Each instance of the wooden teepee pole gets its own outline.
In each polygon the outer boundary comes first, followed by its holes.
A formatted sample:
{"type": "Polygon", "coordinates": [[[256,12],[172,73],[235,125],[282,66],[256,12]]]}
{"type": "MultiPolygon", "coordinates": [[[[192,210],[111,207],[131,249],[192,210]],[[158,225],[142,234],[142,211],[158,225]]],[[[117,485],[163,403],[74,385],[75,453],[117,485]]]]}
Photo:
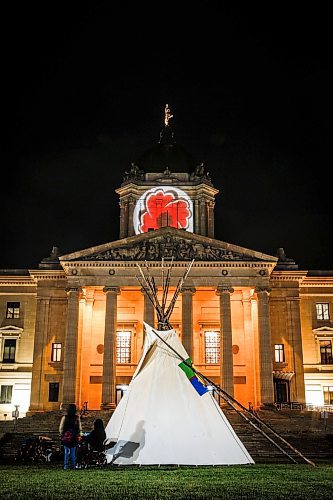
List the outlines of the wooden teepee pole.
{"type": "Polygon", "coordinates": [[[266,426],[273,434],[273,435],[279,439],[306,462],[315,467],[315,463],[307,458],[274,430],[271,426],[267,424],[259,417],[250,412],[250,411],[234,398],[227,393],[204,375],[197,370],[190,364],[171,346],[159,335],[155,329],[152,330],[160,340],[170,348],[185,365],[192,369],[192,371],[202,378],[218,392],[226,403],[228,403],[236,412],[239,415],[256,430],[261,434],[293,462],[297,464],[297,461],[259,427],[250,420],[245,414],[238,410],[237,405],[240,407],[260,424],[266,426]]]}
{"type": "Polygon", "coordinates": [[[193,264],[194,260],[192,260],[188,265],[186,270],[183,276],[179,281],[176,290],[168,308],[165,314],[165,317],[167,321],[168,321],[171,315],[176,301],[178,297],[182,287],[188,275],[193,264]]]}

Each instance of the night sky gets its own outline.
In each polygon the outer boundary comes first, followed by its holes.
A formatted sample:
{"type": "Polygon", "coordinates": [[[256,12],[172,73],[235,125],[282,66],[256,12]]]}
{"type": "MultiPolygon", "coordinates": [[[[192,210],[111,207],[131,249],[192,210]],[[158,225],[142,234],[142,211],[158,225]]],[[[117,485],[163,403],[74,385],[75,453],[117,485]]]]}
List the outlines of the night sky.
{"type": "Polygon", "coordinates": [[[119,215],[118,198],[114,191],[121,184],[124,171],[159,139],[165,103],[171,107],[177,142],[192,154],[197,163],[204,162],[215,186],[220,190],[215,207],[216,238],[231,243],[273,255],[279,246],[304,269],[332,269],[332,182],[328,180],[332,162],[333,76],[331,14],[318,6],[295,8],[288,4],[268,3],[269,7],[229,7],[230,2],[197,2],[160,3],[148,9],[137,2],[121,2],[121,8],[114,2],[57,2],[14,4],[2,8],[2,163],[0,268],[33,268],[57,246],[63,254],[116,240],[119,235],[119,215]]]}

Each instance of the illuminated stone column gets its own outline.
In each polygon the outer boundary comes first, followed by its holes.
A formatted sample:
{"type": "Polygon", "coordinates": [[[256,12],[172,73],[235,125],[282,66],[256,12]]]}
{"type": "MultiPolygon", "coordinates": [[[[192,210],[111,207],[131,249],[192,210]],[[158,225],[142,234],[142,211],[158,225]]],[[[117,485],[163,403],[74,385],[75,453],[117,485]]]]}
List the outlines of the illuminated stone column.
{"type": "Polygon", "coordinates": [[[218,286],[216,293],[220,298],[220,317],[221,333],[220,337],[221,347],[221,356],[220,387],[233,397],[234,393],[233,366],[232,341],[231,303],[231,294],[235,291],[230,286],[218,286]]]}
{"type": "Polygon", "coordinates": [[[120,207],[120,239],[127,237],[128,219],[128,202],[123,200],[119,203],[120,207]]]}
{"type": "Polygon", "coordinates": [[[252,404],[257,405],[257,399],[255,377],[256,358],[255,341],[255,337],[253,323],[253,316],[252,303],[254,299],[252,295],[253,291],[250,289],[243,289],[242,292],[243,320],[245,346],[246,372],[246,383],[249,400],[252,404]]]}
{"type": "Polygon", "coordinates": [[[194,233],[199,234],[200,234],[200,215],[199,204],[199,200],[197,199],[195,199],[194,204],[194,233]]]}
{"type": "Polygon", "coordinates": [[[288,337],[290,341],[292,354],[291,359],[292,367],[291,367],[295,374],[291,382],[291,400],[304,404],[305,402],[304,366],[303,361],[303,355],[301,331],[300,308],[300,301],[299,297],[287,297],[287,325],[288,337]]]}
{"type": "Polygon", "coordinates": [[[193,303],[192,299],[196,289],[189,287],[183,287],[181,291],[182,295],[182,342],[186,351],[191,359],[193,359],[193,303]]]}
{"type": "Polygon", "coordinates": [[[135,234],[133,222],[133,216],[135,205],[135,199],[132,197],[130,197],[128,203],[128,220],[127,218],[128,223],[127,236],[132,236],[135,234]]]}
{"type": "Polygon", "coordinates": [[[214,238],[214,210],[215,202],[211,201],[209,201],[207,205],[208,215],[208,237],[214,238]]]}
{"type": "Polygon", "coordinates": [[[105,322],[104,343],[103,369],[102,388],[102,398],[101,409],[115,409],[116,405],[116,351],[117,329],[117,297],[120,293],[120,287],[106,287],[102,290],[106,293],[106,305],[105,322]]]}
{"type": "MultiPolygon", "coordinates": [[[[147,294],[144,289],[145,288],[141,288],[141,291],[143,295],[144,299],[144,318],[143,316],[144,322],[145,322],[151,326],[154,327],[154,307],[149,298],[147,294]]],[[[143,331],[143,341],[144,343],[145,335],[145,331],[143,331]]]]}
{"type": "Polygon", "coordinates": [[[94,297],[94,289],[88,289],[85,296],[84,311],[83,317],[82,336],[81,364],[81,403],[87,401],[89,402],[90,374],[90,366],[92,326],[93,311],[94,297]]]}
{"type": "Polygon", "coordinates": [[[32,376],[31,395],[29,411],[38,411],[43,409],[43,380],[44,372],[43,368],[44,356],[44,350],[47,344],[47,340],[50,308],[50,298],[37,297],[36,322],[34,342],[33,361],[32,376]]]}
{"type": "Polygon", "coordinates": [[[206,203],[204,198],[201,198],[199,204],[200,202],[200,233],[202,236],[206,236],[207,232],[206,223],[206,203]]]}
{"type": "Polygon", "coordinates": [[[79,312],[79,304],[81,289],[80,287],[71,287],[67,289],[68,300],[67,323],[64,350],[63,377],[63,389],[62,408],[64,408],[71,403],[77,403],[75,394],[77,369],[77,357],[79,312]]]}
{"type": "Polygon", "coordinates": [[[256,290],[258,301],[258,329],[259,351],[260,388],[260,404],[263,406],[271,406],[274,402],[273,371],[272,356],[271,336],[269,312],[269,295],[270,289],[267,288],[257,287],[256,290]]]}

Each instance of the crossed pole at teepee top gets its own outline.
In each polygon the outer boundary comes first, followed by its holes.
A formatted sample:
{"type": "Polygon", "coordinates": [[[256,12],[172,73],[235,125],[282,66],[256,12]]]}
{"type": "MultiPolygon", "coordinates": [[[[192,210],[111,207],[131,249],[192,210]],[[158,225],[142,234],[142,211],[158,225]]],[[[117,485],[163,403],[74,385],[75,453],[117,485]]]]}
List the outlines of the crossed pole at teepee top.
{"type": "Polygon", "coordinates": [[[173,256],[169,264],[171,265],[166,266],[162,257],[161,270],[162,298],[160,303],[157,293],[158,291],[155,280],[150,271],[147,261],[145,261],[146,275],[139,263],[136,264],[140,272],[140,276],[136,277],[153,305],[157,315],[158,321],[158,331],[153,330],[157,337],[173,351],[183,363],[193,370],[193,372],[203,379],[206,383],[213,387],[226,403],[230,406],[249,424],[262,435],[293,462],[297,463],[295,459],[286,451],[273,439],[264,432],[261,427],[263,426],[269,430],[272,434],[287,446],[307,463],[313,466],[316,464],[307,458],[258,416],[253,413],[225,391],[204,375],[195,369],[195,367],[186,360],[171,346],[166,341],[158,332],[162,330],[171,330],[170,317],[174,308],[176,301],[193,264],[194,260],[188,263],[183,276],[180,277],[175,291],[168,307],[166,305],[171,279],[171,272],[173,265],[173,256]],[[249,419],[247,415],[248,414],[256,423],[249,419]]]}
{"type": "Polygon", "coordinates": [[[145,263],[146,274],[144,274],[142,267],[138,263],[136,264],[140,272],[140,276],[137,279],[147,295],[147,296],[153,305],[157,315],[158,321],[158,330],[164,330],[173,329],[169,321],[179,294],[193,264],[194,260],[189,262],[183,275],[180,277],[175,291],[168,307],[166,305],[171,279],[171,272],[173,265],[173,256],[169,264],[171,265],[165,266],[164,260],[162,257],[161,270],[162,297],[160,302],[157,293],[158,290],[156,284],[154,276],[151,273],[147,261],[145,263]]]}

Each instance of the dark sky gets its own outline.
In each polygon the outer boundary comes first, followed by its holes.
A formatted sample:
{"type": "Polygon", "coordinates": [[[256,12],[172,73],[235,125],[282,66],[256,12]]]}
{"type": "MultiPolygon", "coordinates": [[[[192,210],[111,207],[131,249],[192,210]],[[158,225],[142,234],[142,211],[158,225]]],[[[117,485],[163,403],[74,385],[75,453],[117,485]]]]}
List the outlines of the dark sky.
{"type": "Polygon", "coordinates": [[[171,2],[145,7],[145,2],[121,2],[121,8],[114,2],[57,2],[30,3],[24,7],[15,3],[2,9],[2,84],[3,124],[0,268],[33,268],[57,246],[66,253],[118,239],[119,200],[114,191],[120,185],[124,171],[148,148],[158,141],[165,103],[169,103],[173,113],[177,142],[190,151],[198,163],[205,163],[215,186],[221,191],[216,201],[216,235],[218,239],[274,255],[278,247],[284,247],[288,257],[293,257],[302,269],[332,269],[332,182],[327,179],[331,170],[333,89],[331,17],[329,11],[315,5],[298,9],[289,5],[266,3],[270,7],[231,7],[229,2],[171,2]]]}

